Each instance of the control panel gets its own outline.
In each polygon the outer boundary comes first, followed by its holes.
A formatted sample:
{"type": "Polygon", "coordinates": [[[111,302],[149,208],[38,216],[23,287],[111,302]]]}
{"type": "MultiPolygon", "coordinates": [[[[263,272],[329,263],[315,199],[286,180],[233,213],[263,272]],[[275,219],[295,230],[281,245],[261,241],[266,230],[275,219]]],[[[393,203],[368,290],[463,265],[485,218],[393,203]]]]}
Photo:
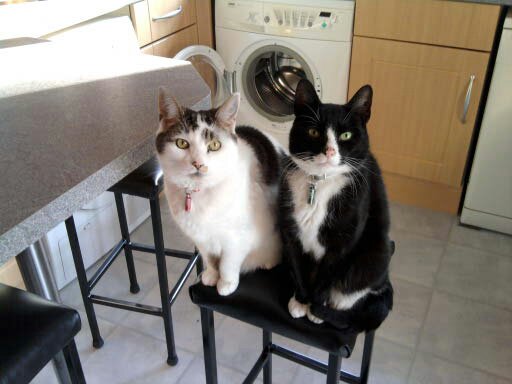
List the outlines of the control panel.
{"type": "Polygon", "coordinates": [[[282,3],[265,1],[233,0],[216,0],[216,26],[262,33],[276,35],[338,41],[351,41],[354,10],[354,2],[345,0],[335,1],[326,1],[327,6],[323,7],[321,0],[313,2],[314,6],[308,6],[306,1],[287,1],[282,3]]]}

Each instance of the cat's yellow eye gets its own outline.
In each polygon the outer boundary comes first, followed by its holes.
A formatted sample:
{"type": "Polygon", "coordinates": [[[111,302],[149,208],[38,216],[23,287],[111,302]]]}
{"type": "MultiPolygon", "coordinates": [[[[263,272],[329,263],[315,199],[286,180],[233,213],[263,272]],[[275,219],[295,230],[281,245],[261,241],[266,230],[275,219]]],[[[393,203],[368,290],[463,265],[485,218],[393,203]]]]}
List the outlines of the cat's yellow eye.
{"type": "Polygon", "coordinates": [[[211,151],[218,151],[221,147],[221,142],[219,140],[215,139],[214,139],[208,143],[208,149],[211,151]]]}
{"type": "Polygon", "coordinates": [[[308,134],[312,137],[316,138],[320,136],[320,134],[318,130],[313,128],[311,128],[308,130],[308,134]]]}
{"type": "Polygon", "coordinates": [[[347,141],[351,139],[352,135],[352,133],[348,131],[347,132],[343,132],[339,137],[340,140],[343,141],[347,141]]]}
{"type": "Polygon", "coordinates": [[[176,146],[181,149],[185,149],[189,148],[189,144],[186,140],[179,138],[177,139],[176,140],[176,146]]]}

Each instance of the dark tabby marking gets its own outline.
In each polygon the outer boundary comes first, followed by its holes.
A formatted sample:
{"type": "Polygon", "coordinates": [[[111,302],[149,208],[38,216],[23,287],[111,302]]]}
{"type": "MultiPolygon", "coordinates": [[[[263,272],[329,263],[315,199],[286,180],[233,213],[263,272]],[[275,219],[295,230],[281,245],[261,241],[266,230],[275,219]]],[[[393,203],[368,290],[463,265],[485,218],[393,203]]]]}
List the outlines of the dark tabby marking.
{"type": "MultiPolygon", "coordinates": [[[[155,142],[158,153],[162,153],[164,151],[166,143],[173,141],[173,138],[181,132],[189,133],[190,130],[195,131],[198,127],[198,114],[200,119],[210,126],[215,124],[215,116],[218,109],[199,111],[195,111],[185,108],[182,110],[180,109],[177,116],[169,118],[165,118],[164,123],[164,129],[157,134],[155,142]]],[[[206,129],[203,134],[206,140],[211,141],[216,135],[210,130],[206,129]]],[[[163,117],[160,113],[160,121],[163,117]]]]}
{"type": "Polygon", "coordinates": [[[256,129],[249,126],[238,126],[236,129],[236,133],[238,137],[246,141],[252,148],[255,153],[257,158],[260,163],[264,182],[269,185],[277,183],[279,176],[279,166],[280,160],[273,144],[264,134],[256,129]]]}

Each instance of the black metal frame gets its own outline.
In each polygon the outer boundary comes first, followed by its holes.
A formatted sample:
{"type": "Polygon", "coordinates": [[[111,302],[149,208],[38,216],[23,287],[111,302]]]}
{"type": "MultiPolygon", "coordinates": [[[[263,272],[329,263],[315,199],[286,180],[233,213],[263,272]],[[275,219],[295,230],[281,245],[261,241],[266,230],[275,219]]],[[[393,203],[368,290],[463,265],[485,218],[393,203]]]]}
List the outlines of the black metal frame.
{"type": "Polygon", "coordinates": [[[71,383],[74,384],[85,384],[86,382],[78,353],[74,339],[67,345],[63,349],[63,354],[65,358],[66,364],[68,371],[71,383]]]}
{"type": "MultiPolygon", "coordinates": [[[[367,384],[368,380],[374,339],[374,330],[365,334],[363,353],[360,372],[360,376],[356,376],[341,370],[342,356],[346,350],[341,350],[337,353],[329,352],[328,364],[319,361],[294,351],[272,343],[272,335],[270,331],[262,329],[263,335],[263,349],[259,357],[251,370],[244,380],[242,384],[253,384],[263,368],[263,384],[272,384],[272,353],[306,367],[327,375],[326,380],[326,384],[336,384],[340,381],[352,384],[367,384]]],[[[205,307],[200,307],[206,381],[206,384],[218,384],[216,354],[214,322],[213,310],[205,307]]]]}
{"type": "Polygon", "coordinates": [[[65,222],[83,301],[93,340],[93,346],[100,349],[104,343],[99,330],[93,304],[97,304],[150,315],[159,316],[163,318],[168,354],[167,363],[172,366],[178,363],[175,344],[171,311],[171,307],[195,266],[200,270],[200,256],[197,250],[193,252],[187,252],[165,248],[164,243],[158,193],[148,198],[150,205],[152,226],[155,246],[153,246],[131,242],[127,222],[122,193],[114,192],[122,237],[118,244],[113,248],[89,280],[87,278],[73,216],[69,217],[65,222]],[[113,263],[122,250],[124,250],[127,265],[130,284],[130,293],[138,293],[140,289],[137,280],[132,251],[134,250],[156,254],[156,259],[162,307],[158,307],[91,294],[93,289],[113,263]],[[190,260],[185,269],[171,291],[169,289],[166,265],[166,256],[190,260]]]}

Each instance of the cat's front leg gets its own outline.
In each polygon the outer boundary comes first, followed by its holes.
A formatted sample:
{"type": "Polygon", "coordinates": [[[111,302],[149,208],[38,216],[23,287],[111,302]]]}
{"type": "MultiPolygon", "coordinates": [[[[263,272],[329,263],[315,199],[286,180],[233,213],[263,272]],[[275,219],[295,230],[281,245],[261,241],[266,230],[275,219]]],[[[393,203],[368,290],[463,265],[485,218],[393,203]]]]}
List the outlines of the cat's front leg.
{"type": "Polygon", "coordinates": [[[219,278],[219,269],[218,271],[219,263],[219,258],[206,255],[202,253],[201,254],[204,262],[207,268],[201,273],[201,279],[202,283],[206,286],[216,286],[218,282],[219,278]]]}
{"type": "Polygon", "coordinates": [[[238,286],[241,267],[247,253],[240,249],[225,249],[220,259],[219,268],[220,277],[217,283],[217,290],[220,296],[226,296],[234,292],[238,286]]]}
{"type": "Polygon", "coordinates": [[[302,303],[297,300],[295,295],[290,298],[288,305],[288,309],[290,314],[293,318],[300,318],[306,316],[308,309],[309,305],[307,304],[302,303]]]}

